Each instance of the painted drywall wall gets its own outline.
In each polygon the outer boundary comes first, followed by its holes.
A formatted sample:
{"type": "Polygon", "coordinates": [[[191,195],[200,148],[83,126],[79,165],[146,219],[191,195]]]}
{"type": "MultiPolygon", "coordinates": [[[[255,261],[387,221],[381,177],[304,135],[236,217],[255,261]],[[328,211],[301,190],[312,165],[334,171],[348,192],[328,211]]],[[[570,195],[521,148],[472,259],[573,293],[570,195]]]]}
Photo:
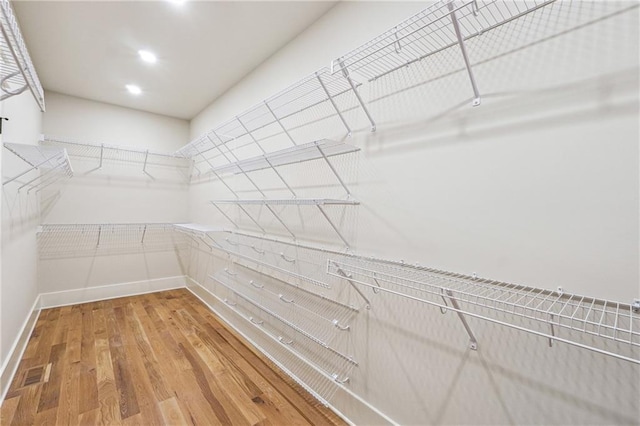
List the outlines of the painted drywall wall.
{"type": "MultiPolygon", "coordinates": [[[[373,134],[363,114],[354,115],[353,134],[347,141],[363,149],[357,156],[335,161],[360,205],[355,212],[345,209],[333,213],[354,252],[535,287],[576,293],[627,303],[639,296],[639,104],[638,9],[607,13],[598,19],[600,7],[633,7],[631,3],[558,2],[534,14],[468,41],[467,46],[482,98],[482,106],[471,108],[473,95],[459,51],[451,49],[363,85],[360,91],[378,125],[373,134]]],[[[472,328],[480,334],[478,352],[468,350],[465,333],[456,317],[419,303],[367,293],[374,299],[371,310],[359,313],[344,347],[360,362],[347,386],[395,421],[404,424],[445,423],[632,423],[626,413],[640,413],[640,370],[632,364],[566,346],[549,348],[546,340],[473,320],[472,328]]],[[[343,2],[191,121],[191,137],[198,136],[393,25],[422,6],[414,3],[371,3],[343,2]]],[[[259,330],[219,301],[243,302],[210,278],[233,266],[223,256],[216,260],[205,248],[192,259],[190,275],[218,297],[219,308],[256,341],[264,340],[259,330]]],[[[230,222],[209,205],[209,200],[234,198],[219,180],[209,176],[195,181],[190,188],[190,220],[233,228],[230,222]]],[[[277,211],[300,238],[345,249],[318,214],[299,208],[278,207],[277,211]]],[[[326,182],[326,168],[321,162],[280,168],[288,183],[299,193],[344,196],[339,187],[326,182]]],[[[356,424],[374,421],[352,398],[336,398],[331,401],[356,424]]],[[[268,196],[291,196],[276,176],[265,171],[252,176],[268,196]]],[[[289,236],[268,211],[256,208],[252,213],[269,234],[289,236]]],[[[226,181],[241,197],[262,197],[242,175],[226,181]]],[[[225,211],[240,227],[260,232],[241,212],[231,209],[225,211]]],[[[345,138],[343,127],[325,127],[316,137],[345,138]]],[[[310,376],[307,383],[321,383],[310,376]]]]}
{"type": "MultiPolygon", "coordinates": [[[[23,325],[29,317],[38,294],[37,279],[37,258],[36,229],[40,221],[40,209],[38,196],[34,192],[18,191],[19,186],[36,176],[34,171],[19,179],[2,187],[2,273],[0,287],[0,325],[0,364],[4,368],[14,344],[20,336],[23,325]]],[[[9,98],[1,102],[2,116],[10,119],[3,123],[2,142],[10,142],[36,146],[41,129],[42,113],[29,91],[20,95],[9,98]]],[[[26,170],[29,166],[10,152],[3,149],[2,160],[2,176],[4,180],[26,170]]]]}
{"type": "MultiPolygon", "coordinates": [[[[142,161],[112,161],[106,155],[101,167],[99,156],[84,157],[71,154],[70,159],[75,175],[63,185],[42,192],[42,224],[180,223],[188,219],[188,164],[179,168],[166,164],[157,158],[151,158],[145,168],[142,161]]],[[[43,120],[43,134],[85,143],[101,143],[171,154],[188,138],[188,121],[53,93],[47,93],[47,111],[43,120]]],[[[130,282],[142,282],[183,275],[176,251],[168,244],[165,249],[144,250],[124,242],[120,247],[112,247],[108,253],[101,249],[67,253],[68,236],[61,235],[57,245],[53,239],[47,239],[47,246],[41,249],[39,268],[40,293],[47,293],[66,290],[77,290],[130,282]]],[[[97,241],[77,241],[78,247],[99,247],[97,241]]],[[[87,239],[96,236],[85,234],[87,239]]]]}
{"type": "Polygon", "coordinates": [[[47,91],[47,112],[43,119],[43,134],[74,139],[85,142],[110,144],[120,146],[130,146],[164,152],[172,152],[183,145],[189,131],[189,122],[185,120],[136,110],[47,91]]]}

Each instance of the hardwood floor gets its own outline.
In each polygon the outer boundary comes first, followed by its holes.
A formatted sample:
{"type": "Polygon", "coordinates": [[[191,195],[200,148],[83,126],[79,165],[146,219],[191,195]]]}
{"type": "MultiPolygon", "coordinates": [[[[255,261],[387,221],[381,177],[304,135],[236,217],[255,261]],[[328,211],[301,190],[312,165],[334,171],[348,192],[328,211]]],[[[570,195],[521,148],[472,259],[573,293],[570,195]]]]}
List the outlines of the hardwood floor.
{"type": "Polygon", "coordinates": [[[51,309],[42,311],[2,407],[0,425],[56,424],[193,425],[274,425],[345,424],[342,420],[312,397],[262,355],[255,352],[234,332],[218,321],[208,308],[187,290],[182,289],[51,309]]]}

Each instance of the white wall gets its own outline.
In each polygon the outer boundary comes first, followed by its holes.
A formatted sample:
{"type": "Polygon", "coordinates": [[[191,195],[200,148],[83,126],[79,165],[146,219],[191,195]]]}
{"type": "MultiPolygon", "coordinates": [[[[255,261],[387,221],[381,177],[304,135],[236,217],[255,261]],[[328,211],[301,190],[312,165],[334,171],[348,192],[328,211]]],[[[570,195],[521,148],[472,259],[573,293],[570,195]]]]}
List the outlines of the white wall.
{"type": "MultiPolygon", "coordinates": [[[[85,158],[70,155],[75,176],[63,185],[43,191],[43,224],[175,223],[188,221],[187,170],[169,166],[149,165],[146,170],[151,176],[143,173],[143,162],[125,162],[108,160],[106,155],[102,167],[98,169],[99,157],[85,158]]],[[[102,143],[172,154],[188,137],[188,125],[187,121],[63,95],[47,92],[47,111],[43,120],[43,134],[86,143],[102,143]]],[[[41,257],[39,267],[40,293],[68,290],[86,291],[90,288],[123,283],[154,280],[183,275],[176,252],[168,245],[166,250],[144,251],[126,244],[108,253],[90,250],[84,253],[64,254],[66,237],[61,236],[58,247],[50,240],[41,257]]],[[[161,161],[152,158],[149,163],[161,161]]]]}
{"type": "MultiPolygon", "coordinates": [[[[33,172],[3,187],[2,196],[2,246],[0,296],[0,365],[8,371],[16,365],[7,365],[12,348],[30,314],[38,293],[36,267],[37,263],[36,228],[40,220],[40,210],[38,196],[34,193],[26,194],[26,191],[16,192],[19,186],[35,176],[33,172]]],[[[0,102],[1,115],[10,119],[3,124],[2,142],[11,142],[36,146],[41,129],[42,113],[29,91],[0,102]]],[[[11,153],[3,149],[2,158],[2,180],[16,175],[30,167],[11,153]]],[[[4,389],[6,383],[2,383],[0,389],[4,389]]],[[[10,379],[3,375],[2,381],[10,379]]]]}
{"type": "MultiPolygon", "coordinates": [[[[579,25],[610,2],[562,2],[466,43],[484,103],[472,109],[470,84],[457,50],[448,51],[362,86],[361,91],[379,127],[372,135],[360,113],[350,143],[363,148],[358,159],[336,160],[361,205],[341,225],[355,253],[374,255],[529,286],[588,295],[628,303],[639,296],[639,103],[638,10],[627,12],[586,25],[579,25]],[[581,28],[557,35],[566,21],[581,28]]],[[[473,327],[483,329],[479,352],[470,352],[448,341],[456,320],[426,306],[379,296],[371,310],[359,313],[357,333],[349,336],[350,347],[362,362],[349,386],[399,423],[531,423],[544,424],[577,422],[628,423],[627,413],[640,413],[639,368],[579,350],[549,349],[543,340],[474,322],[473,327]],[[566,386],[578,376],[586,379],[581,387],[566,386]]],[[[191,137],[196,137],[386,29],[424,6],[417,3],[342,2],[191,121],[191,137]]],[[[229,226],[228,222],[208,205],[208,200],[233,197],[216,179],[201,179],[190,187],[190,221],[229,226]]],[[[320,168],[310,163],[297,170],[283,168],[294,188],[307,191],[311,178],[321,176],[320,168]]],[[[300,209],[287,215],[303,232],[301,239],[323,240],[315,227],[317,218],[300,209]]],[[[213,262],[200,260],[192,273],[212,292],[221,292],[206,276],[213,262]]],[[[274,176],[263,173],[255,180],[280,195],[284,187],[274,176]]],[[[370,422],[351,402],[335,401],[356,422],[370,422]]],[[[269,232],[283,232],[264,209],[256,212],[269,232]]],[[[247,182],[240,175],[229,182],[249,199],[247,182]]],[[[327,128],[315,138],[344,136],[341,128],[327,128]]],[[[254,228],[247,220],[240,220],[242,227],[254,228]]],[[[331,235],[324,244],[337,243],[331,235]]]]}
{"type": "Polygon", "coordinates": [[[96,143],[102,143],[120,146],[128,146],[170,153],[181,147],[188,136],[189,124],[186,120],[150,113],[47,91],[46,95],[47,103],[47,112],[43,119],[43,133],[50,136],[56,136],[96,143]]]}

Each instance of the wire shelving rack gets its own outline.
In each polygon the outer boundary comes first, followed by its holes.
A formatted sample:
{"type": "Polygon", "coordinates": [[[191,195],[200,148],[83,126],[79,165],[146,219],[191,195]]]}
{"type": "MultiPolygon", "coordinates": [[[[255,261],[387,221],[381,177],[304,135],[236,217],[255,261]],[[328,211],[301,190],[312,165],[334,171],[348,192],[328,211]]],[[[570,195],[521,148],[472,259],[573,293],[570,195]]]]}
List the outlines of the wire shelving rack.
{"type": "Polygon", "coordinates": [[[67,179],[73,176],[73,171],[66,150],[61,148],[12,143],[3,143],[4,148],[22,160],[28,167],[17,174],[3,180],[3,187],[12,182],[18,184],[18,192],[26,188],[28,194],[33,190],[38,192],[50,185],[55,183],[62,179],[67,179]],[[37,176],[33,177],[31,172],[37,172],[37,176]],[[21,178],[27,179],[25,183],[21,178]]]}
{"type": "Polygon", "coordinates": [[[27,49],[9,0],[0,0],[0,92],[0,101],[22,93],[29,88],[41,111],[45,112],[44,92],[27,49]]]}
{"type": "Polygon", "coordinates": [[[40,144],[44,146],[50,146],[61,147],[65,149],[70,157],[92,160],[96,162],[95,170],[102,168],[105,162],[109,162],[140,165],[143,173],[151,177],[149,170],[154,167],[173,168],[180,170],[186,178],[188,177],[192,162],[178,155],[148,150],[125,147],[101,143],[89,143],[76,141],[69,139],[45,135],[41,136],[40,144]]]}
{"type": "Polygon", "coordinates": [[[327,274],[370,289],[376,294],[383,293],[392,294],[438,307],[443,314],[450,310],[457,313],[469,335],[472,349],[477,349],[478,342],[465,317],[472,317],[548,338],[550,346],[554,340],[635,363],[640,365],[640,298],[627,304],[567,293],[506,283],[387,261],[357,257],[339,259],[333,258],[327,261],[327,274]],[[617,343],[613,348],[606,345],[606,340],[617,343]]]}
{"type": "Polygon", "coordinates": [[[337,117],[348,135],[352,130],[344,115],[344,110],[356,107],[361,108],[368,116],[368,112],[357,91],[358,84],[330,72],[328,67],[324,67],[305,77],[202,135],[180,149],[175,153],[187,158],[194,158],[196,164],[205,161],[211,161],[210,151],[215,150],[229,162],[239,161],[241,148],[249,146],[259,150],[263,155],[278,149],[269,149],[269,146],[297,145],[308,142],[300,139],[295,135],[295,130],[311,123],[337,117]],[[350,93],[354,94],[355,102],[343,99],[350,93]],[[313,111],[321,107],[321,111],[313,111]],[[273,142],[274,138],[280,142],[273,142]]]}
{"type": "Polygon", "coordinates": [[[179,250],[188,247],[188,240],[185,234],[176,231],[174,224],[168,223],[104,223],[100,224],[45,224],[40,226],[37,233],[40,258],[51,258],[103,254],[118,254],[144,251],[146,252],[179,250]]]}

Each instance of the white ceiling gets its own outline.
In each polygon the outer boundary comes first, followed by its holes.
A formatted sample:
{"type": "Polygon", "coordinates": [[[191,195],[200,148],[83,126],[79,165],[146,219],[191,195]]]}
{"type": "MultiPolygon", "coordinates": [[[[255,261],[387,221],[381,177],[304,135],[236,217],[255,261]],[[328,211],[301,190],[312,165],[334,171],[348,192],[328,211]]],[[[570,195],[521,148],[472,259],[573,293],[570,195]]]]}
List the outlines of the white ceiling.
{"type": "Polygon", "coordinates": [[[191,0],[179,5],[166,1],[129,1],[125,2],[81,1],[14,1],[13,6],[29,51],[43,86],[47,90],[180,118],[190,119],[336,4],[326,1],[285,2],[263,1],[254,2],[238,1],[203,2],[191,0]],[[158,61],[155,65],[144,63],[137,56],[138,49],[147,49],[157,53],[158,61]],[[133,96],[126,91],[125,84],[135,83],[143,89],[143,95],[133,96]]]}

